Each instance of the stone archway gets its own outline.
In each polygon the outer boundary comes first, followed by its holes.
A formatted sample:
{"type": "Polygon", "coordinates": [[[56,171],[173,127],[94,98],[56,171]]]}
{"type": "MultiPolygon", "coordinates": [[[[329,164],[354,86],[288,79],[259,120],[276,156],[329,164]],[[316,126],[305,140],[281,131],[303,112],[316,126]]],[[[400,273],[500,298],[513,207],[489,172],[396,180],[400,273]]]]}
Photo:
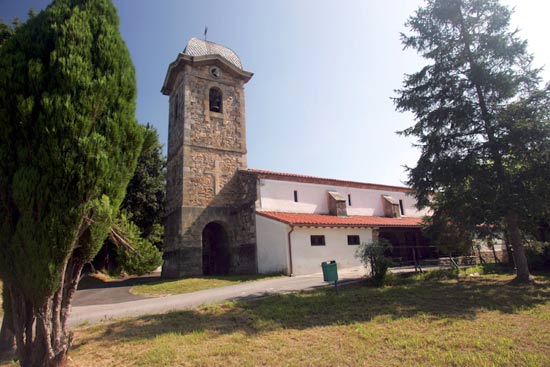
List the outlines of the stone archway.
{"type": "Polygon", "coordinates": [[[228,274],[230,269],[230,262],[229,239],[227,232],[221,224],[215,222],[211,222],[205,226],[202,232],[202,265],[203,275],[219,275],[228,274]]]}

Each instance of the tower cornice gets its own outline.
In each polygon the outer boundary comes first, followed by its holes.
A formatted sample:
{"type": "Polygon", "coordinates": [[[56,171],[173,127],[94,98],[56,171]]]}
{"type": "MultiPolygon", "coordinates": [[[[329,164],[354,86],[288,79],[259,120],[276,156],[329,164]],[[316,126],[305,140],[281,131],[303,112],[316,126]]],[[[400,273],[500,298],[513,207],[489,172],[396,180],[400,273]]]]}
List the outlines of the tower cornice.
{"type": "Polygon", "coordinates": [[[173,90],[176,79],[178,73],[184,69],[185,65],[198,66],[205,64],[210,64],[219,66],[230,72],[237,78],[243,81],[243,83],[247,83],[253,75],[253,73],[240,69],[230,62],[221,56],[216,54],[212,55],[196,56],[191,56],[181,53],[180,53],[175,61],[170,64],[161,90],[164,95],[170,95],[171,91],[173,90]]]}

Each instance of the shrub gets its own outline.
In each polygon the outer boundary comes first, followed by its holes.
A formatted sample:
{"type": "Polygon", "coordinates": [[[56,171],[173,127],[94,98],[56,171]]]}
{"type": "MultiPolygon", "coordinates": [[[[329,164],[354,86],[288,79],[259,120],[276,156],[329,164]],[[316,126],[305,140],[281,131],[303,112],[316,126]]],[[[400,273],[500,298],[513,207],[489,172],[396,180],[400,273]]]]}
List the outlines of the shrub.
{"type": "Polygon", "coordinates": [[[384,284],[387,271],[391,264],[391,260],[386,257],[385,253],[392,249],[390,242],[384,239],[379,239],[379,240],[371,243],[361,244],[356,252],[356,256],[363,263],[367,270],[370,270],[370,274],[373,284],[380,286],[384,284]]]}
{"type": "MultiPolygon", "coordinates": [[[[151,272],[162,264],[162,255],[159,249],[148,240],[141,237],[141,233],[137,225],[130,221],[123,212],[117,220],[117,228],[121,233],[125,243],[119,245],[116,257],[116,261],[122,271],[130,275],[143,275],[151,272]]],[[[118,242],[122,242],[120,239],[118,242]]]]}
{"type": "Polygon", "coordinates": [[[546,242],[533,241],[528,241],[525,246],[525,250],[528,263],[531,270],[550,270],[550,243],[546,242]]]}

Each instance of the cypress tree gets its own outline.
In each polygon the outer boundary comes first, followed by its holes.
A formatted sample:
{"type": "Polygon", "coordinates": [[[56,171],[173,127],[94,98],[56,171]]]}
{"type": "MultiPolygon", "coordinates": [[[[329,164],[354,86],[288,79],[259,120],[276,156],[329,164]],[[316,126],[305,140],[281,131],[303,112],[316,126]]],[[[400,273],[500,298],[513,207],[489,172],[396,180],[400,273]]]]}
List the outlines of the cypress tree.
{"type": "Polygon", "coordinates": [[[134,116],[136,95],[135,72],[128,52],[119,32],[118,16],[111,0],[55,0],[43,11],[17,27],[14,34],[0,49],[0,276],[9,291],[18,356],[21,366],[59,366],[64,364],[73,338],[67,324],[72,301],[83,265],[92,259],[103,243],[124,197],[126,187],[133,173],[142,142],[143,133],[134,116]]]}

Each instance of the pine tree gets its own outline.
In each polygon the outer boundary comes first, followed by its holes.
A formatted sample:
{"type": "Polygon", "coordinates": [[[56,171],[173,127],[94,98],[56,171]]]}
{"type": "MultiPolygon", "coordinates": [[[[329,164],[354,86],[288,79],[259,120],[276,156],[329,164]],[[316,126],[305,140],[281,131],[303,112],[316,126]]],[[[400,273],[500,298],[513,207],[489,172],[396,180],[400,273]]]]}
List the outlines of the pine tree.
{"type": "Polygon", "coordinates": [[[508,234],[513,250],[518,282],[529,282],[530,276],[521,235],[522,228],[536,217],[548,200],[550,176],[550,86],[540,90],[540,70],[531,67],[532,56],[526,51],[527,43],[509,30],[510,11],[495,0],[429,0],[406,22],[413,35],[401,35],[405,47],[414,49],[431,62],[418,72],[405,77],[404,85],[395,101],[398,110],[414,112],[416,124],[402,133],[418,138],[421,155],[416,166],[409,170],[409,183],[414,189],[420,206],[430,205],[430,199],[437,200],[434,216],[449,217],[453,224],[472,229],[502,225],[508,234]]]}
{"type": "Polygon", "coordinates": [[[9,292],[19,361],[22,366],[59,366],[64,364],[73,338],[67,324],[71,305],[83,265],[92,259],[107,236],[124,196],[126,187],[133,173],[144,135],[134,116],[136,92],[134,69],[127,49],[119,33],[118,17],[111,0],[56,0],[43,11],[17,27],[13,36],[0,47],[0,275],[9,292]]]}

